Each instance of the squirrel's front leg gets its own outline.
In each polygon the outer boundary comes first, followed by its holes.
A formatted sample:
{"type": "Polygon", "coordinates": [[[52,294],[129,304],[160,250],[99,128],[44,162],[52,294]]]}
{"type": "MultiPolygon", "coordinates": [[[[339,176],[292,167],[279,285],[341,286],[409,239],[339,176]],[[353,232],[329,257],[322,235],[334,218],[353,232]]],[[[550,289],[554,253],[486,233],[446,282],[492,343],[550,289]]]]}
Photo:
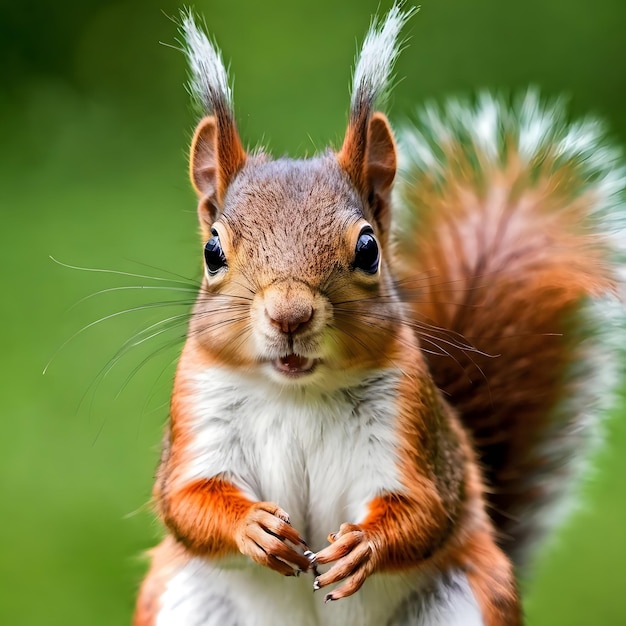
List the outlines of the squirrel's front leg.
{"type": "Polygon", "coordinates": [[[320,564],[335,563],[327,572],[316,577],[313,586],[315,590],[340,581],[346,581],[332,593],[325,594],[325,602],[336,600],[353,594],[360,589],[366,579],[375,570],[375,550],[366,533],[360,525],[343,523],[337,533],[332,533],[327,537],[331,545],[321,551],[312,557],[314,564],[320,564]]]}
{"type": "MultiPolygon", "coordinates": [[[[370,504],[369,513],[360,524],[342,524],[338,532],[329,535],[330,545],[314,555],[313,564],[333,564],[329,570],[314,580],[314,591],[335,583],[340,583],[333,591],[325,596],[325,603],[347,597],[358,591],[370,575],[377,572],[407,571],[428,561],[431,571],[456,572],[466,579],[478,610],[482,616],[484,626],[517,626],[522,623],[520,603],[511,564],[496,544],[488,522],[480,515],[473,517],[472,528],[455,529],[436,496],[427,503],[396,494],[375,498],[370,504]]],[[[454,611],[456,607],[445,607],[454,611]]]]}
{"type": "Polygon", "coordinates": [[[175,537],[192,552],[204,556],[221,556],[238,551],[260,564],[286,576],[294,576],[310,568],[310,562],[302,553],[307,550],[306,544],[298,532],[290,525],[288,514],[275,504],[268,502],[254,502],[245,497],[239,489],[225,479],[216,477],[211,479],[197,480],[173,491],[168,490],[160,495],[161,511],[165,522],[175,537]],[[298,552],[295,548],[300,548],[302,552],[298,552]]]}
{"type": "Polygon", "coordinates": [[[390,494],[376,498],[370,502],[368,514],[360,524],[342,524],[338,532],[330,534],[328,538],[331,544],[315,555],[314,563],[325,564],[334,563],[329,570],[315,579],[314,590],[339,582],[343,583],[325,597],[326,602],[346,597],[358,591],[368,576],[377,571],[404,570],[418,565],[432,554],[443,542],[450,531],[451,522],[436,495],[432,494],[429,505],[425,500],[420,505],[415,499],[397,494],[390,494]]]}

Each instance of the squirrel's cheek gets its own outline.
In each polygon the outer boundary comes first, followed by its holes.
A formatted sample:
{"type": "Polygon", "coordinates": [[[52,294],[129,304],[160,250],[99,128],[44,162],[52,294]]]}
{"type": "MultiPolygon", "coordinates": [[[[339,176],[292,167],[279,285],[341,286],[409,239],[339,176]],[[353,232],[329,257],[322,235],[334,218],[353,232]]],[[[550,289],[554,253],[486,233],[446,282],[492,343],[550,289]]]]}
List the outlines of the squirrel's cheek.
{"type": "Polygon", "coordinates": [[[334,333],[328,332],[323,336],[321,344],[321,349],[324,354],[327,361],[331,363],[341,360],[342,356],[342,351],[334,333]]]}

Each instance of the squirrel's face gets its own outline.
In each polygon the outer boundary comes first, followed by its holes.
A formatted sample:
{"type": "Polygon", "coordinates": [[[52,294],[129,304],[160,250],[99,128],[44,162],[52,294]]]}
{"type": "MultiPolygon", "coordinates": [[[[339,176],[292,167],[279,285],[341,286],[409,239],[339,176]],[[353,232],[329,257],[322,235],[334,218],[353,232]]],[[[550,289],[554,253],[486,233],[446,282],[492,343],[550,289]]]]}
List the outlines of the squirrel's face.
{"type": "Polygon", "coordinates": [[[212,358],[232,366],[264,371],[281,382],[341,384],[339,379],[354,372],[362,380],[364,367],[377,369],[393,362],[393,355],[403,337],[403,324],[399,324],[400,308],[387,271],[386,252],[390,218],[390,197],[397,164],[394,138],[386,117],[375,108],[385,97],[399,48],[398,35],[409,14],[395,5],[383,27],[371,28],[355,70],[347,128],[340,150],[304,162],[285,159],[274,161],[246,153],[236,127],[231,90],[220,52],[188,16],[183,21],[184,49],[191,68],[190,90],[206,114],[195,130],[190,153],[190,176],[199,200],[199,217],[205,245],[206,275],[192,319],[189,341],[197,341],[212,358]]]}
{"type": "Polygon", "coordinates": [[[366,220],[362,200],[333,154],[315,159],[299,161],[283,159],[269,162],[262,157],[250,157],[227,189],[220,214],[211,226],[204,252],[205,278],[192,319],[191,332],[212,356],[225,364],[259,371],[282,383],[328,385],[344,380],[347,375],[380,366],[389,348],[394,299],[378,226],[366,220]]]}
{"type": "Polygon", "coordinates": [[[189,340],[196,342],[213,361],[265,375],[284,384],[315,385],[325,389],[362,379],[364,370],[390,366],[396,345],[399,306],[385,262],[390,210],[390,192],[396,169],[395,143],[385,116],[370,109],[370,97],[365,94],[353,100],[349,124],[341,151],[308,160],[270,159],[262,155],[247,155],[238,136],[228,95],[219,81],[206,92],[215,113],[200,120],[191,145],[190,175],[199,199],[199,217],[205,245],[205,278],[191,320],[189,340]]]}

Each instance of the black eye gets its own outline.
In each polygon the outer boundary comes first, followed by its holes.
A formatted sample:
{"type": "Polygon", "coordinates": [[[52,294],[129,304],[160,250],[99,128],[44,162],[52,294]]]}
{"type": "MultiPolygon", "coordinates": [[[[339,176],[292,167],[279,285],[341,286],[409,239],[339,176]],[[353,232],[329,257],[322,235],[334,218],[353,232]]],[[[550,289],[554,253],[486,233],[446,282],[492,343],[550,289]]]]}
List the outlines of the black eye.
{"type": "Polygon", "coordinates": [[[204,256],[207,268],[210,275],[214,275],[221,269],[227,266],[226,258],[221,245],[217,231],[213,229],[211,230],[213,237],[207,242],[204,248],[204,256]]]}
{"type": "Polygon", "coordinates": [[[380,259],[379,249],[371,228],[367,227],[360,233],[356,246],[353,266],[369,274],[375,274],[378,270],[380,259]]]}

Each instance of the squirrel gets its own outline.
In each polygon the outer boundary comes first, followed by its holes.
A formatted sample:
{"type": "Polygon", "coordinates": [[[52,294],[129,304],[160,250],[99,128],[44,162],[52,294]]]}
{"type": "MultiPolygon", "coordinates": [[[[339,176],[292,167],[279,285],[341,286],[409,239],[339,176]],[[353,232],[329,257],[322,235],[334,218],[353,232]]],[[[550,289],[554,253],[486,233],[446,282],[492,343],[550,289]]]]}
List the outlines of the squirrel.
{"type": "Polygon", "coordinates": [[[189,12],[182,17],[183,47],[191,67],[191,91],[204,110],[190,148],[190,177],[198,199],[204,274],[177,370],[153,498],[168,535],[152,553],[151,567],[139,591],[134,626],[328,625],[515,626],[523,623],[517,580],[554,519],[556,506],[578,472],[576,460],[590,439],[617,378],[623,311],[618,298],[623,272],[624,171],[618,151],[607,144],[601,126],[592,121],[568,124],[560,103],[545,104],[532,89],[514,103],[490,94],[424,110],[418,124],[407,124],[394,135],[382,107],[401,45],[400,32],[413,12],[396,3],[385,18],[373,21],[355,66],[347,131],[341,147],[307,159],[273,158],[261,150],[246,152],[236,127],[229,81],[220,53],[189,12]]]}

